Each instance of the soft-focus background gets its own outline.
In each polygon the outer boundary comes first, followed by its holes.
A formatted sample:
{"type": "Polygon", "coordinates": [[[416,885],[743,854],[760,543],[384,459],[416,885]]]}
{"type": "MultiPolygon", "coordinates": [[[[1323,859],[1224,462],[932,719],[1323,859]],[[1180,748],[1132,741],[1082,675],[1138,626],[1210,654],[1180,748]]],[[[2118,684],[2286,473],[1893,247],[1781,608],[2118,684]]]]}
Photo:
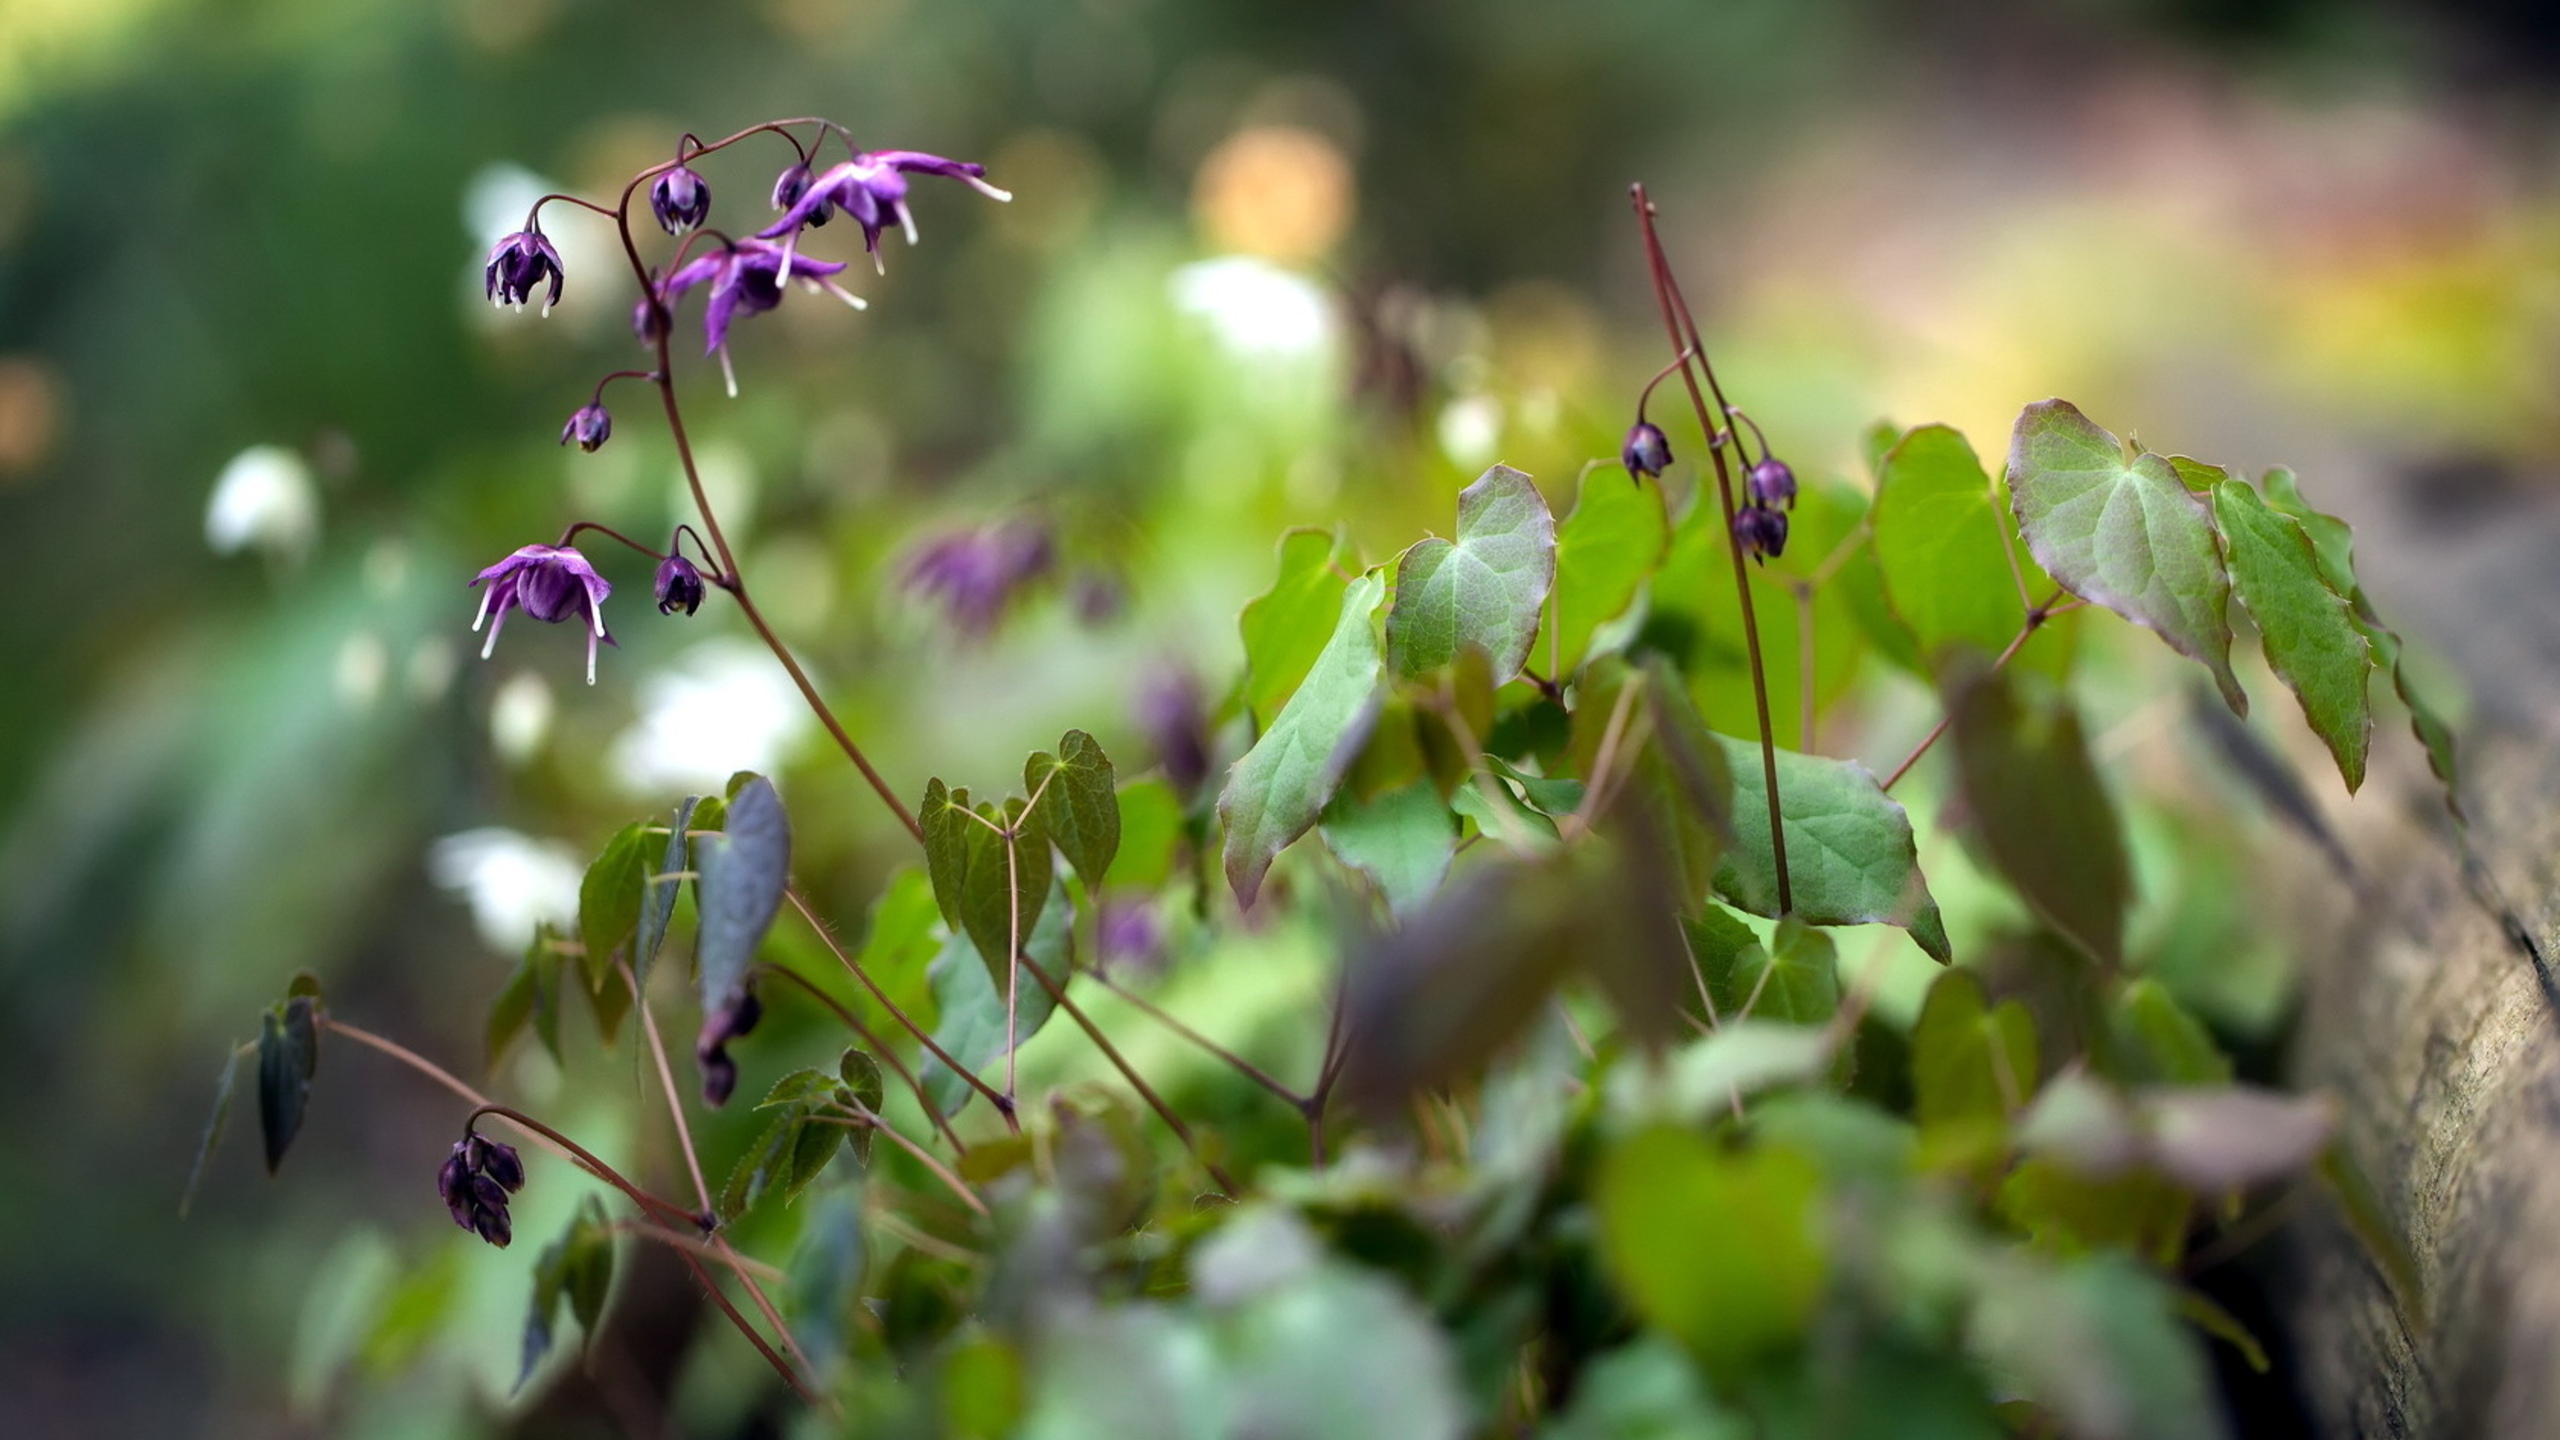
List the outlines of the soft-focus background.
{"type": "MultiPolygon", "coordinates": [[[[2548,702],[2513,661],[2542,629],[2430,565],[2449,535],[2496,532],[2529,577],[2541,480],[2560,456],[2560,12],[2533,0],[1580,0],[1381,5],[1153,0],[767,0],[717,7],[579,0],[0,0],[0,657],[0,1429],[45,1436],[467,1433],[503,1388],[527,1256],[483,1250],[445,1224],[426,1183],[452,1108],[409,1077],[334,1050],[309,1130],[275,1183],[236,1133],[185,1224],[174,1213],[217,1060],[298,967],[323,975],[334,1003],[477,1075],[479,1018],[535,922],[573,903],[577,870],[616,824],[747,766],[785,777],[806,885],[857,917],[902,845],[725,604],[683,623],[648,614],[646,563],[602,546],[621,644],[585,687],[576,636],[519,622],[485,664],[468,629],[472,571],[583,516],[655,538],[681,513],[674,457],[637,390],[616,390],[620,430],[592,457],[552,443],[597,373],[637,362],[609,230],[555,210],[571,281],[547,323],[481,303],[479,257],[543,186],[601,194],[674,144],[776,115],[830,114],[873,143],[983,159],[1014,205],[919,180],[920,248],[893,242],[866,315],[799,298],[737,330],[739,399],[679,344],[698,446],[760,595],[892,778],[989,782],[1072,723],[1139,757],[1138,698],[1190,673],[1212,698],[1233,678],[1235,609],[1265,584],[1281,527],[1342,523],[1375,559],[1446,517],[1454,490],[1495,457],[1533,472],[1561,507],[1587,458],[1611,454],[1661,353],[1624,192],[1649,181],[1730,385],[1801,471],[1864,479],[1857,436],[1874,419],[1953,422],[1995,456],[2018,405],[2056,393],[2160,449],[2301,469],[2311,498],[2359,522],[2377,584],[2484,712],[2548,702]],[[1055,563],[994,633],[974,639],[896,582],[907,555],[937,533],[1002,522],[1046,528],[1055,563]],[[383,1316],[388,1303],[486,1310],[492,1361],[412,1372],[426,1332],[383,1316]]],[[[2286,977],[2237,963],[2204,1005],[2228,1034],[2277,1033],[2286,977]]],[[[706,162],[725,216],[762,216],[779,143],[706,162]]],[[[1912,731],[1888,696],[1823,743],[1889,761],[1912,731]]],[[[560,1073],[528,1051],[502,1077],[515,1094],[558,1097],[560,1073]]]]}

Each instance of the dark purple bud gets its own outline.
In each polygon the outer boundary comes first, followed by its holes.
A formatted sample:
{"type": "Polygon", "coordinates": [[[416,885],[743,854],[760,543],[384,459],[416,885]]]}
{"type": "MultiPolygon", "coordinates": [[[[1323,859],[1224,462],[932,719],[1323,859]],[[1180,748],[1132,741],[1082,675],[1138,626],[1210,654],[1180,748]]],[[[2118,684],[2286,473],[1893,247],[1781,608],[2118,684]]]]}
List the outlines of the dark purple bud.
{"type": "Polygon", "coordinates": [[[1751,499],[1755,504],[1766,507],[1784,506],[1791,509],[1797,493],[1797,483],[1790,467],[1774,457],[1765,457],[1748,474],[1748,488],[1751,499]]]}
{"type": "Polygon", "coordinates": [[[587,679],[593,684],[596,645],[615,643],[606,630],[599,608],[612,589],[575,547],[535,545],[522,548],[479,574],[472,584],[487,586],[472,629],[477,632],[484,622],[491,622],[482,658],[490,656],[509,610],[521,609],[531,618],[548,623],[576,619],[589,631],[587,679]]]}
{"type": "Polygon", "coordinates": [[[612,421],[609,411],[599,402],[592,402],[575,410],[561,433],[560,443],[565,445],[574,440],[583,451],[594,452],[610,437],[612,421]]]}
{"type": "Polygon", "coordinates": [[[680,609],[689,616],[696,612],[706,593],[705,583],[698,569],[680,554],[670,554],[658,567],[655,578],[655,595],[661,615],[671,614],[680,609]]]}
{"type": "Polygon", "coordinates": [[[522,1189],[526,1178],[519,1154],[512,1146],[499,1142],[486,1142],[486,1151],[482,1172],[486,1177],[495,1181],[506,1191],[514,1192],[522,1189]]]}
{"type": "Polygon", "coordinates": [[[658,222],[669,235],[681,235],[701,225],[708,215],[711,197],[708,185],[698,173],[682,164],[658,176],[650,191],[650,205],[658,222]]]}
{"type": "Polygon", "coordinates": [[[645,347],[654,347],[665,334],[669,313],[664,304],[655,298],[655,278],[653,273],[651,293],[643,295],[635,305],[632,316],[632,328],[640,344],[645,347]]]}
{"type": "Polygon", "coordinates": [[[1622,463],[1633,479],[1636,475],[1659,476],[1673,458],[1664,432],[1652,423],[1641,420],[1628,431],[1622,446],[1622,463]]]}
{"type": "MultiPolygon", "coordinates": [[[[811,183],[811,173],[806,163],[796,163],[781,172],[775,181],[771,199],[772,207],[778,211],[789,211],[807,192],[811,183]]],[[[802,224],[814,228],[826,223],[830,207],[823,203],[810,208],[802,217],[802,224]]]]}
{"type": "Polygon", "coordinates": [[[724,1049],[697,1050],[697,1059],[702,1075],[702,1094],[705,1105],[716,1109],[725,1105],[735,1090],[738,1078],[738,1067],[724,1049]]]}
{"type": "Polygon", "coordinates": [[[506,1248],[511,1240],[511,1217],[502,1203],[494,1208],[481,1208],[474,1213],[471,1227],[482,1240],[498,1248],[506,1248]]]}
{"type": "Polygon", "coordinates": [[[457,1144],[456,1150],[462,1156],[467,1174],[477,1174],[484,1168],[489,1142],[474,1132],[457,1144]]]}
{"type": "Polygon", "coordinates": [[[561,298],[565,277],[559,254],[539,231],[521,231],[502,238],[490,251],[486,266],[484,285],[486,296],[494,302],[521,308],[547,281],[547,293],[542,306],[545,315],[561,298]]]}
{"type": "Polygon", "coordinates": [[[472,1172],[467,1162],[464,1144],[457,1143],[453,1152],[439,1169],[438,1192],[457,1225],[466,1229],[472,1228],[470,1199],[472,1172]]]}
{"type": "Polygon", "coordinates": [[[1733,524],[1734,541],[1744,554],[1761,561],[1782,555],[1787,540],[1789,525],[1784,512],[1754,504],[1737,512],[1733,524]]]}
{"type": "Polygon", "coordinates": [[[762,1009],[761,1003],[751,990],[740,993],[730,1008],[731,1017],[727,1036],[732,1039],[744,1037],[756,1028],[761,1019],[762,1009]]]}

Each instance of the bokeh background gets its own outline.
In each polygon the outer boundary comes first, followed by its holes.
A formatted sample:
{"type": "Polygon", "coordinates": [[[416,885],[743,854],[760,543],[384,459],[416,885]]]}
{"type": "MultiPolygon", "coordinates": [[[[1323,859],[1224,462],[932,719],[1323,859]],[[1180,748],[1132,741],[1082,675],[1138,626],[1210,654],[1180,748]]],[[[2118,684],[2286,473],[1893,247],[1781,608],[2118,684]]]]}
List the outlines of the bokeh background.
{"type": "MultiPolygon", "coordinates": [[[[333,1052],[310,1128],[277,1182],[235,1132],[185,1223],[175,1213],[216,1062],[298,967],[324,976],[334,1003],[477,1075],[480,1018],[527,936],[615,825],[747,766],[787,777],[805,884],[858,916],[902,844],[723,605],[685,623],[648,614],[646,563],[604,547],[622,645],[581,685],[577,637],[520,622],[485,664],[468,629],[473,571],[582,517],[654,537],[682,514],[673,454],[636,391],[616,390],[621,428],[591,457],[552,442],[596,375],[630,363],[629,290],[603,227],[555,210],[569,293],[547,322],[481,303],[479,257],[543,186],[603,195],[675,143],[779,115],[830,114],[872,143],[984,159],[1012,206],[920,180],[921,247],[893,243],[865,315],[800,298],[739,328],[737,400],[679,343],[702,460],[764,601],[891,777],[989,783],[1071,723],[1143,756],[1139,701],[1192,675],[1212,700],[1234,676],[1236,607],[1265,584],[1280,528],[1343,524],[1375,559],[1445,519],[1454,490],[1496,457],[1533,472],[1561,506],[1589,458],[1610,455],[1662,350],[1624,194],[1649,181],[1729,384],[1800,471],[1863,478],[1858,436],[1875,419],[1954,422],[1994,456],[2019,405],[2055,393],[2160,449],[2301,469],[2312,497],[2359,522],[2375,584],[2485,721],[2551,700],[2531,596],[2560,424],[2560,12],[2533,0],[1444,0],[1440,3],[764,0],[716,7],[586,0],[0,0],[0,793],[0,1390],[14,1435],[474,1434],[503,1395],[527,1257],[479,1250],[445,1224],[426,1187],[451,1107],[407,1076],[333,1052]],[[973,638],[897,578],[934,535],[1005,523],[1042,527],[1054,561],[994,633],[973,638]],[[482,1314],[485,1355],[448,1342],[482,1314]]],[[[2204,1004],[2228,1035],[2280,1036],[2288,972],[2236,964],[2204,1004]]],[[[777,143],[706,163],[722,215],[750,224],[785,153],[777,143]]],[[[1909,740],[1909,696],[1846,711],[1827,747],[1887,761],[1909,740]]],[[[499,1082],[540,1101],[571,1087],[530,1051],[499,1082]]]]}

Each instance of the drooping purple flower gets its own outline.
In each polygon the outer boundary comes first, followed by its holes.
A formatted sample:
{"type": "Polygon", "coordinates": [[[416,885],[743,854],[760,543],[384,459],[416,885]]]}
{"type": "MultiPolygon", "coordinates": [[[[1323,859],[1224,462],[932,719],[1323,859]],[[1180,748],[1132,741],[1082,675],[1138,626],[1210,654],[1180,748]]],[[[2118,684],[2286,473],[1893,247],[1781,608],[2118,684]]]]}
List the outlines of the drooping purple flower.
{"type": "Polygon", "coordinates": [[[1187,667],[1169,664],[1146,681],[1135,702],[1135,717],[1178,797],[1187,801],[1209,773],[1211,763],[1207,717],[1196,675],[1187,667]]]}
{"type": "Polygon", "coordinates": [[[484,622],[490,624],[482,658],[490,656],[509,609],[521,609],[534,620],[552,623],[578,618],[589,628],[587,682],[594,683],[597,644],[616,644],[607,631],[599,608],[612,589],[574,546],[530,545],[481,572],[471,584],[486,587],[473,628],[476,633],[484,622]]]}
{"type": "Polygon", "coordinates": [[[682,555],[670,554],[660,564],[655,574],[654,591],[659,611],[663,615],[671,614],[680,608],[688,617],[696,612],[706,593],[705,582],[698,569],[682,555]]]}
{"type": "Polygon", "coordinates": [[[519,231],[501,238],[488,254],[484,279],[485,295],[495,303],[521,308],[546,281],[548,289],[541,309],[545,315],[559,302],[566,277],[558,252],[540,231],[519,231]]]}
{"type": "Polygon", "coordinates": [[[1657,426],[1641,420],[1628,431],[1622,446],[1621,461],[1633,479],[1637,475],[1659,476],[1673,459],[1665,433],[1657,426]]]}
{"type": "Polygon", "coordinates": [[[1765,457],[1749,471],[1747,482],[1749,494],[1754,503],[1766,507],[1784,506],[1791,509],[1797,494],[1797,482],[1790,467],[1784,462],[1773,457],[1765,457]]]}
{"type": "MultiPolygon", "coordinates": [[[[778,174],[773,187],[771,200],[772,208],[778,211],[788,211],[801,200],[810,187],[812,176],[806,163],[796,162],[778,174]]],[[[809,212],[803,223],[811,228],[822,226],[828,217],[828,207],[820,206],[809,212]]]]}
{"type": "Polygon", "coordinates": [[[660,292],[669,304],[688,289],[705,284],[709,286],[705,315],[706,354],[719,354],[733,395],[736,387],[725,346],[730,323],[736,315],[763,313],[780,304],[785,278],[797,278],[809,289],[826,288],[857,310],[867,304],[830,278],[846,268],[844,264],[793,255],[787,246],[749,237],[692,259],[668,276],[660,292]]]}
{"type": "Polygon", "coordinates": [[[1761,562],[1782,555],[1787,540],[1789,527],[1787,516],[1779,510],[1753,503],[1737,511],[1733,523],[1733,539],[1743,553],[1761,562]]]}
{"type": "Polygon", "coordinates": [[[439,1195],[457,1226],[473,1232],[495,1247],[506,1248],[512,1235],[508,1196],[525,1184],[525,1172],[514,1148],[472,1134],[456,1144],[438,1172],[439,1195]]]}
{"type": "Polygon", "coordinates": [[[592,401],[573,412],[560,435],[560,443],[565,445],[574,441],[582,451],[593,453],[610,437],[612,423],[610,413],[601,402],[592,401]]]}
{"type": "Polygon", "coordinates": [[[702,177],[687,166],[679,165],[660,175],[652,185],[649,198],[652,211],[660,226],[670,235],[681,235],[701,225],[708,215],[711,201],[710,189],[702,177]]]}
{"type": "Polygon", "coordinates": [[[892,222],[903,229],[911,246],[918,238],[915,223],[906,202],[908,173],[924,173],[957,179],[995,200],[1010,201],[1011,194],[984,181],[985,166],[917,152],[887,151],[863,153],[816,176],[789,206],[782,218],[759,234],[766,239],[786,235],[823,217],[831,207],[850,215],[864,232],[865,246],[880,269],[879,239],[892,222]]]}
{"type": "Polygon", "coordinates": [[[1029,522],[1013,521],[961,530],[936,538],[918,549],[906,564],[905,585],[912,593],[938,601],[953,626],[968,638],[982,638],[992,630],[1017,591],[1046,574],[1055,562],[1054,546],[1046,528],[1029,522]]]}

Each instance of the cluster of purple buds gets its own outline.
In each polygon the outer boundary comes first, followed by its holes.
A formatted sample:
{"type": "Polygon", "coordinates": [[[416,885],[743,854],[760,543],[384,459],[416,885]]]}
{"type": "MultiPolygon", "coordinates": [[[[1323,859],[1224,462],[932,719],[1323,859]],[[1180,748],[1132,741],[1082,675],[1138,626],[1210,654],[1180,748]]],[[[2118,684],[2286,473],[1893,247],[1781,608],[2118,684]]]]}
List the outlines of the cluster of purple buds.
{"type": "Polygon", "coordinates": [[[1784,462],[1765,454],[1747,474],[1747,504],[1733,516],[1733,538],[1741,552],[1763,563],[1783,554],[1789,531],[1787,510],[1792,508],[1798,489],[1792,470],[1784,462]]]}
{"type": "Polygon", "coordinates": [[[761,1019],[762,1006],[751,990],[740,989],[724,1004],[709,1013],[696,1042],[696,1057],[702,1073],[704,1103],[713,1108],[723,1107],[734,1091],[738,1077],[736,1062],[727,1054],[727,1044],[750,1033],[761,1019]]]}
{"type": "Polygon", "coordinates": [[[559,443],[566,445],[574,441],[582,451],[593,453],[610,437],[612,422],[610,413],[600,401],[592,401],[574,412],[564,427],[559,443]]]}
{"type": "Polygon", "coordinates": [[[1640,476],[1659,476],[1673,459],[1666,436],[1659,427],[1640,419],[1628,432],[1622,445],[1621,460],[1633,480],[1640,476]]]}
{"type": "Polygon", "coordinates": [[[1790,467],[1783,461],[1764,455],[1763,459],[1751,469],[1746,480],[1751,502],[1758,506],[1792,508],[1797,494],[1797,482],[1790,467]]]}
{"type": "Polygon", "coordinates": [[[651,188],[649,199],[653,215],[668,235],[682,235],[702,224],[708,217],[711,201],[710,188],[699,174],[682,163],[658,176],[651,188]]]}
{"type": "Polygon", "coordinates": [[[484,280],[485,296],[495,303],[520,309],[530,300],[535,290],[547,284],[547,293],[541,305],[545,316],[560,300],[566,276],[558,252],[538,229],[507,234],[492,248],[487,259],[484,280]]]}
{"type": "Polygon", "coordinates": [[[463,1141],[457,1142],[438,1173],[439,1193],[457,1225],[478,1235],[483,1241],[502,1249],[512,1240],[508,1195],[521,1189],[527,1177],[515,1148],[468,1133],[463,1141]]]}
{"type": "Polygon", "coordinates": [[[689,616],[695,613],[705,597],[706,582],[697,568],[680,554],[670,553],[660,564],[655,574],[654,591],[660,615],[669,615],[680,609],[689,616]]]}
{"type": "Polygon", "coordinates": [[[1056,556],[1049,532],[1039,525],[1017,521],[959,531],[936,538],[919,549],[907,563],[905,580],[909,592],[939,601],[952,625],[968,638],[982,638],[991,632],[1017,591],[1049,573],[1056,556]]]}
{"type": "Polygon", "coordinates": [[[509,611],[519,609],[535,620],[551,624],[576,618],[588,628],[587,680],[594,684],[597,645],[616,643],[607,632],[600,608],[612,588],[574,546],[524,546],[497,564],[482,570],[472,584],[486,586],[473,627],[476,633],[486,621],[490,627],[481,657],[489,657],[509,611]]]}

